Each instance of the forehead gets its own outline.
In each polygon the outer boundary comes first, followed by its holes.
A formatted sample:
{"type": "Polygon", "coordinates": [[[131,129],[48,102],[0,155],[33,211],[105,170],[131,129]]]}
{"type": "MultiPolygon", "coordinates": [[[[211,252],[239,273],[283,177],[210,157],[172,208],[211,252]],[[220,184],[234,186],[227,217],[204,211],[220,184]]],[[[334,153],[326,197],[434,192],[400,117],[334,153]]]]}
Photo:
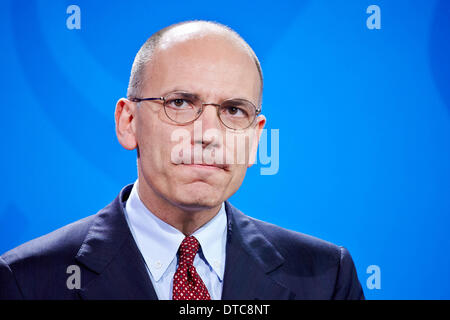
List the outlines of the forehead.
{"type": "Polygon", "coordinates": [[[146,69],[147,79],[146,91],[156,94],[163,94],[175,90],[187,90],[206,97],[219,96],[223,98],[240,97],[257,102],[259,94],[260,83],[259,76],[254,60],[245,47],[233,38],[220,33],[206,33],[189,30],[182,33],[170,33],[162,39],[146,69]]]}

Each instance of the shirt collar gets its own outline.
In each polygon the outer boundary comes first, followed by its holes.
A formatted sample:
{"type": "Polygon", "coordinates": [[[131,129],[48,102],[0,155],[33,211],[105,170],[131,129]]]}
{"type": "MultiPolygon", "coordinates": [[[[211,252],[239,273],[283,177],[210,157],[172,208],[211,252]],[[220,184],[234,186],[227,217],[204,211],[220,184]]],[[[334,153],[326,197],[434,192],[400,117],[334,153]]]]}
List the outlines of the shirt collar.
{"type": "Polygon", "coordinates": [[[224,204],[223,202],[220,211],[208,222],[192,234],[199,241],[202,252],[209,265],[210,265],[221,281],[223,280],[225,265],[225,256],[227,233],[227,218],[224,204]]]}
{"type": "MultiPolygon", "coordinates": [[[[158,218],[144,205],[139,196],[138,191],[138,181],[136,181],[126,202],[125,211],[130,228],[143,257],[155,281],[160,279],[176,256],[179,247],[185,236],[182,232],[158,218]]],[[[227,219],[223,202],[220,211],[208,222],[193,233],[199,242],[204,256],[208,263],[222,282],[224,273],[225,263],[225,254],[227,223],[227,219]]]]}

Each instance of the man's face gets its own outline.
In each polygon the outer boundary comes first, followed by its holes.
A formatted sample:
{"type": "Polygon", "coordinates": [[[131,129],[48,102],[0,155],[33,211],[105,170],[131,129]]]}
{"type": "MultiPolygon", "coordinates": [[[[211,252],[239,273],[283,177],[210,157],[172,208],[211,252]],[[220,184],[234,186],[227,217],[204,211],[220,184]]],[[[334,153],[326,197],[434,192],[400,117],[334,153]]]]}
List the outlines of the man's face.
{"type": "MultiPolygon", "coordinates": [[[[202,115],[193,123],[181,126],[167,118],[161,101],[145,101],[136,110],[136,119],[135,133],[140,156],[138,160],[139,184],[145,183],[155,195],[163,198],[173,205],[187,209],[213,208],[219,205],[237,191],[243,180],[250,160],[256,156],[256,147],[266,118],[259,116],[251,127],[243,131],[231,131],[220,122],[215,106],[205,106],[202,115]],[[192,155],[205,152],[224,156],[218,161],[227,165],[210,166],[205,164],[205,159],[199,163],[197,158],[194,164],[180,163],[174,159],[174,153],[181,140],[173,133],[177,131],[186,130],[189,134],[188,146],[192,155]],[[248,136],[248,144],[239,144],[231,138],[242,138],[248,136]],[[244,162],[236,163],[237,158],[246,154],[244,162]],[[235,156],[225,159],[226,154],[235,156]]],[[[246,99],[258,107],[260,80],[255,63],[243,49],[221,36],[211,35],[187,40],[166,41],[154,54],[153,59],[146,67],[146,76],[142,97],[160,97],[172,92],[179,91],[188,92],[199,96],[202,101],[209,103],[219,103],[226,99],[237,98],[246,99]]]]}

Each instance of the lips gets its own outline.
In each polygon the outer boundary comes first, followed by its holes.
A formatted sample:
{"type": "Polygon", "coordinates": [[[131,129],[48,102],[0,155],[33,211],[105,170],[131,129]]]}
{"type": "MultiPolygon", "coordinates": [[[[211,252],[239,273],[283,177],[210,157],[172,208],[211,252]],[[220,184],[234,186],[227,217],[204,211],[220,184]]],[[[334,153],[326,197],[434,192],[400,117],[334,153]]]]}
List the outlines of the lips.
{"type": "MultiPolygon", "coordinates": [[[[225,162],[220,159],[212,157],[207,152],[206,154],[201,151],[203,153],[195,153],[195,150],[192,150],[187,157],[183,155],[183,150],[178,154],[176,154],[176,158],[172,160],[174,164],[189,166],[194,168],[194,167],[206,169],[216,169],[229,170],[230,165],[220,162],[225,162]]],[[[173,153],[172,156],[173,158],[173,153]]]]}
{"type": "Polygon", "coordinates": [[[191,150],[187,150],[189,152],[185,152],[186,148],[184,148],[171,153],[171,160],[173,164],[178,165],[188,166],[193,168],[208,169],[219,169],[229,171],[230,165],[226,163],[225,158],[221,153],[217,153],[213,151],[192,148],[191,150]]]}
{"type": "Polygon", "coordinates": [[[194,167],[208,169],[217,169],[228,170],[228,166],[224,164],[216,164],[198,163],[191,163],[185,164],[187,163],[181,163],[181,165],[189,166],[194,167]]]}

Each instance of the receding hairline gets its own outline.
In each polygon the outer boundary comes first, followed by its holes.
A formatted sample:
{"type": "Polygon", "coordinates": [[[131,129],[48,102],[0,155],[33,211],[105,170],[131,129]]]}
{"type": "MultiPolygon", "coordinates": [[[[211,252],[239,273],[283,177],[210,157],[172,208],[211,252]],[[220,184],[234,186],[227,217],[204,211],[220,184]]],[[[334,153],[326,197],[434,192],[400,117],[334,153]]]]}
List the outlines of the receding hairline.
{"type": "Polygon", "coordinates": [[[145,70],[147,65],[151,61],[156,50],[162,46],[167,45],[176,40],[184,41],[193,38],[199,38],[211,35],[219,35],[229,40],[238,47],[243,49],[255,63],[258,73],[260,81],[260,85],[259,106],[262,103],[263,77],[259,60],[253,50],[248,44],[236,31],[225,25],[212,21],[196,20],[194,21],[186,21],[171,25],[160,30],[153,34],[142,46],[138,52],[134,60],[131,72],[127,95],[129,97],[138,97],[141,93],[145,80],[145,70]]]}

